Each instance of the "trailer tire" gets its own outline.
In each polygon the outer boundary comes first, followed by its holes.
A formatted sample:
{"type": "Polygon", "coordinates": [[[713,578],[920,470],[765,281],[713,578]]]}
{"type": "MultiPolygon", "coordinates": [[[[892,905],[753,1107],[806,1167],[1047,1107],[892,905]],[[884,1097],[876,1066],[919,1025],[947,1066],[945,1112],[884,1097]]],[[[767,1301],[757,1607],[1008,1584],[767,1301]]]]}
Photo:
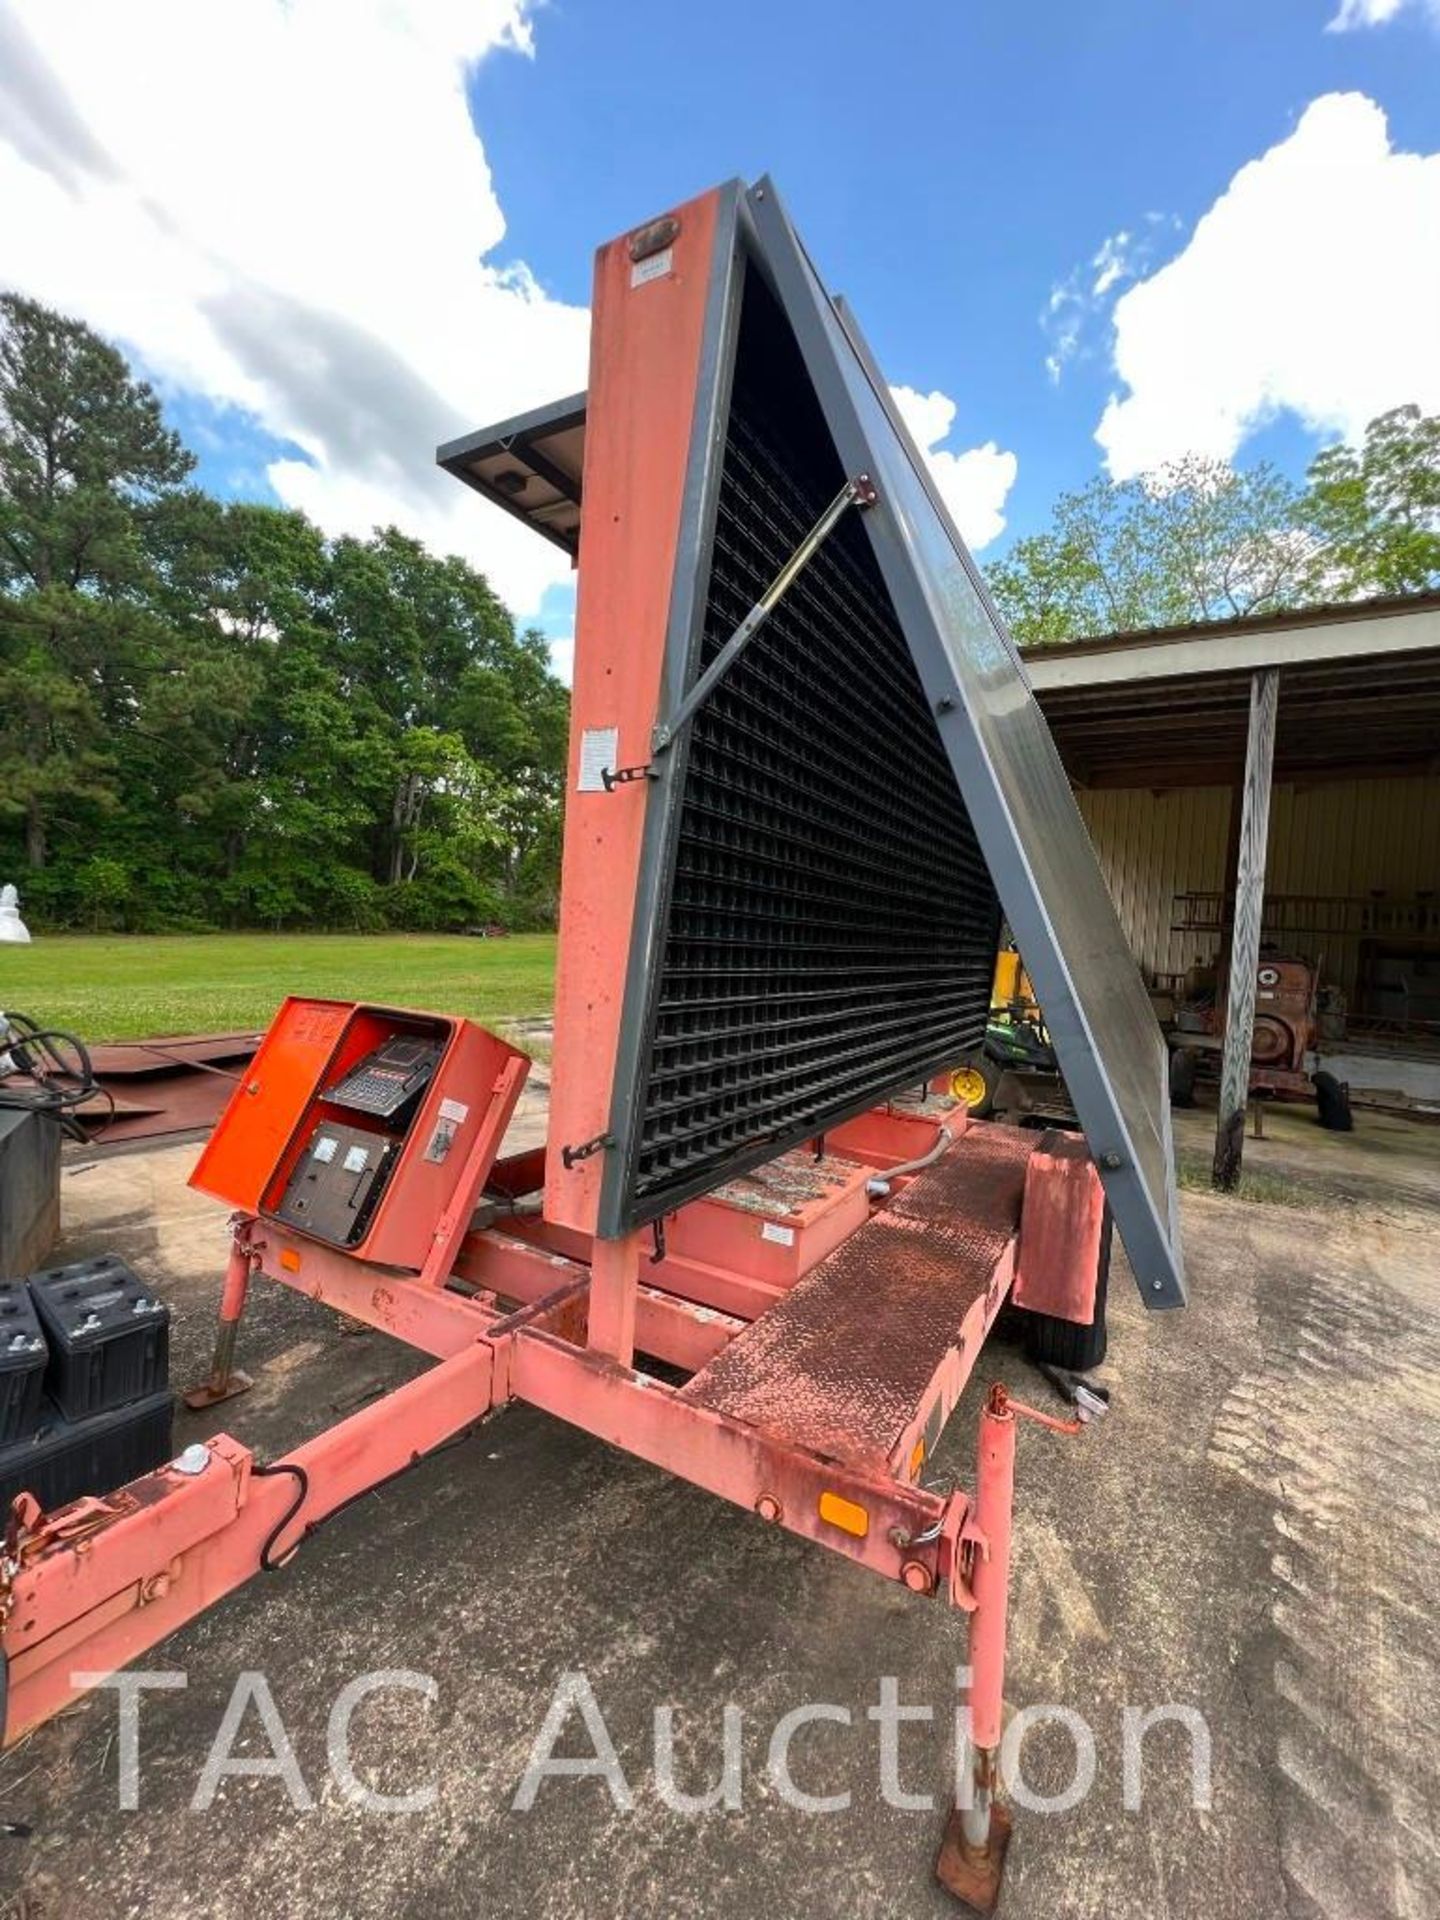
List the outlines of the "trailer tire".
{"type": "Polygon", "coordinates": [[[1054,1316],[1024,1311],[1026,1354],[1032,1361],[1059,1367],[1071,1372],[1085,1372],[1099,1366],[1105,1358],[1108,1342],[1106,1318],[1107,1297],[1113,1222],[1107,1205],[1102,1231],[1093,1321],[1087,1326],[1054,1316]]]}
{"type": "Polygon", "coordinates": [[[1189,1108],[1194,1106],[1194,1092],[1199,1058],[1193,1049],[1178,1048],[1171,1052],[1169,1070],[1169,1090],[1171,1106],[1182,1108],[1189,1108]]]}
{"type": "Polygon", "coordinates": [[[1318,1124],[1329,1131],[1349,1132],[1354,1128],[1348,1086],[1328,1071],[1320,1070],[1311,1077],[1316,1096],[1318,1124]]]}

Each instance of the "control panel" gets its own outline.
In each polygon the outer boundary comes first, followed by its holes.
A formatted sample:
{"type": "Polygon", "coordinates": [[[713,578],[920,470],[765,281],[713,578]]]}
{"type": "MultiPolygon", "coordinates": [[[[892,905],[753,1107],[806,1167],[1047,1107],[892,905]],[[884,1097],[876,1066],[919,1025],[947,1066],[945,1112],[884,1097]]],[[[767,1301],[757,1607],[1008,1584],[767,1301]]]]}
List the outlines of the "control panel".
{"type": "Polygon", "coordinates": [[[442,1051],[441,1041],[414,1036],[397,1036],[371,1052],[327,1090],[326,1098],[337,1104],[385,1119],[397,1119],[416,1104],[433,1075],[442,1051]]]}
{"type": "Polygon", "coordinates": [[[369,1262],[403,1271],[423,1270],[437,1243],[437,1228],[452,1206],[463,1216],[484,1183],[525,1077],[528,1060],[509,1044],[466,1019],[375,1005],[293,997],[282,1006],[198,1161],[191,1184],[247,1214],[271,1221],[303,1243],[290,1256],[304,1262],[303,1239],[319,1242],[369,1262]]]}
{"type": "Polygon", "coordinates": [[[363,1237],[396,1163],[400,1141],[377,1132],[323,1120],[315,1129],[292,1171],[274,1216],[332,1245],[353,1246],[363,1237]]]}

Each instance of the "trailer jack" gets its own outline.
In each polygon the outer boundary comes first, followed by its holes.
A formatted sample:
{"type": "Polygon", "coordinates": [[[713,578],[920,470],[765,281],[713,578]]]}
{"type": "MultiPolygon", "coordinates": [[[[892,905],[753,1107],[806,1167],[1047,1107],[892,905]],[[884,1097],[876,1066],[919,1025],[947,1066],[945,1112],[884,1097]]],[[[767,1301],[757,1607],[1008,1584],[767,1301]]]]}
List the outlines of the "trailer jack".
{"type": "Polygon", "coordinates": [[[936,1865],[936,1876],[947,1891],[980,1914],[991,1914],[997,1902],[1013,1825],[1009,1811],[998,1797],[1014,1481],[1016,1417],[1021,1415],[1062,1434],[1078,1434],[1084,1423],[1047,1414],[1011,1397],[1002,1383],[994,1384],[981,1412],[975,1516],[961,1537],[973,1606],[970,1622],[969,1776],[947,1821],[936,1865]]]}

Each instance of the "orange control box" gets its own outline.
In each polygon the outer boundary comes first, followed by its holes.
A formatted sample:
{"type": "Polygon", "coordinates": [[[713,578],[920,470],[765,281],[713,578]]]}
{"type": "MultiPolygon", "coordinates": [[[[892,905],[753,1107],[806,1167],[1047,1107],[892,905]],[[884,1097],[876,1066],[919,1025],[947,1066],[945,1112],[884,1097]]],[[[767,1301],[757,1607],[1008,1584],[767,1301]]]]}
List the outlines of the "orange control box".
{"type": "Polygon", "coordinates": [[[285,1000],[189,1177],[192,1186],[243,1211],[270,1219],[370,1262],[416,1271],[424,1267],[441,1221],[459,1200],[471,1207],[487,1175],[529,1068],[529,1058],[478,1025],[464,1019],[363,1004],[293,997],[285,1000]]]}

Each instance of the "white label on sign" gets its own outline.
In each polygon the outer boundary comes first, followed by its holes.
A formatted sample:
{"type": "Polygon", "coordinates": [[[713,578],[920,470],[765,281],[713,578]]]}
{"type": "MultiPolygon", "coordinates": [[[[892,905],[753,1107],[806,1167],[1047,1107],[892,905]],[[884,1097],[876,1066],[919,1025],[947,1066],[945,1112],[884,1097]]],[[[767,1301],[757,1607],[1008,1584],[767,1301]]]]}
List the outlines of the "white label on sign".
{"type": "Polygon", "coordinates": [[[587,728],[582,731],[580,762],[577,791],[582,793],[605,791],[601,770],[614,771],[618,755],[618,727],[587,728]]]}
{"type": "Polygon", "coordinates": [[[761,1236],[763,1240],[786,1247],[793,1246],[795,1239],[795,1230],[773,1222],[767,1222],[762,1225],[761,1236]]]}
{"type": "Polygon", "coordinates": [[[441,1101],[439,1112],[440,1117],[453,1122],[457,1125],[462,1124],[468,1116],[469,1108],[467,1104],[451,1098],[446,1098],[441,1101]]]}
{"type": "Polygon", "coordinates": [[[673,260],[673,247],[667,247],[632,265],[630,281],[632,289],[664,276],[672,270],[673,260]]]}
{"type": "Polygon", "coordinates": [[[369,1151],[360,1146],[352,1145],[346,1152],[342,1165],[346,1173],[359,1173],[364,1171],[369,1163],[369,1151]]]}
{"type": "Polygon", "coordinates": [[[323,1136],[316,1142],[312,1155],[314,1161],[321,1164],[328,1164],[334,1159],[338,1146],[338,1140],[332,1136],[323,1136]]]}

